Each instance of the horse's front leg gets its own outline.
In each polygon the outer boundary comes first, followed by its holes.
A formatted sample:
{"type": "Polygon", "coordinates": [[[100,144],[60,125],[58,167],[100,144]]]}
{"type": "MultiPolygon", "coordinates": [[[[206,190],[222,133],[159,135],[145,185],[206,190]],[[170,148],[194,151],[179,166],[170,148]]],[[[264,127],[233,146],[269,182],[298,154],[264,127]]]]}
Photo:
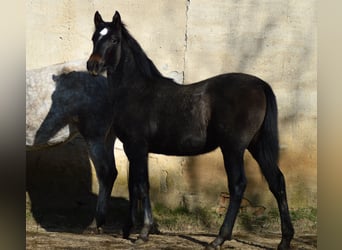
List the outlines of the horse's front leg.
{"type": "Polygon", "coordinates": [[[129,190],[129,213],[128,220],[125,225],[123,229],[123,238],[128,239],[130,234],[130,232],[133,226],[136,225],[136,217],[138,205],[138,194],[135,181],[134,182],[133,173],[135,171],[131,171],[130,169],[129,174],[128,188],[129,190]]]}
{"type": "Polygon", "coordinates": [[[144,225],[138,237],[138,241],[147,241],[151,229],[153,224],[153,220],[150,201],[149,192],[148,164],[148,154],[147,150],[143,150],[143,147],[138,144],[134,145],[139,145],[139,149],[135,147],[124,146],[126,154],[129,160],[129,183],[130,205],[130,216],[131,216],[128,228],[124,231],[124,237],[128,238],[130,228],[135,225],[135,218],[137,207],[138,200],[141,200],[142,204],[143,213],[144,219],[144,225]]]}
{"type": "Polygon", "coordinates": [[[113,151],[113,147],[114,143],[105,145],[102,138],[96,139],[87,140],[88,144],[88,148],[90,153],[91,158],[94,164],[97,176],[99,183],[99,193],[96,207],[96,211],[95,216],[97,229],[102,232],[102,227],[105,222],[105,219],[108,208],[108,205],[113,185],[118,173],[115,164],[113,151]]]}
{"type": "Polygon", "coordinates": [[[148,237],[151,229],[153,225],[153,219],[149,194],[149,182],[147,177],[147,180],[142,182],[138,186],[139,191],[141,195],[142,204],[144,220],[144,225],[141,231],[140,230],[139,240],[140,238],[144,242],[148,240],[148,237]]]}

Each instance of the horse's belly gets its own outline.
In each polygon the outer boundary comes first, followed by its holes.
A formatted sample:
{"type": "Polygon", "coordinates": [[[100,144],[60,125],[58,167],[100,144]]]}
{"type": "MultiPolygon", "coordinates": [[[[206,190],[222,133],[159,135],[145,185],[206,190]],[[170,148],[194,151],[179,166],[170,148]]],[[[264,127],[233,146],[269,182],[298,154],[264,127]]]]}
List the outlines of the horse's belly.
{"type": "Polygon", "coordinates": [[[214,143],[209,143],[209,141],[206,137],[190,136],[184,136],[186,137],[177,138],[161,139],[156,141],[150,145],[150,152],[159,154],[172,155],[184,156],[191,155],[196,155],[206,153],[215,149],[218,146],[214,143]]]}

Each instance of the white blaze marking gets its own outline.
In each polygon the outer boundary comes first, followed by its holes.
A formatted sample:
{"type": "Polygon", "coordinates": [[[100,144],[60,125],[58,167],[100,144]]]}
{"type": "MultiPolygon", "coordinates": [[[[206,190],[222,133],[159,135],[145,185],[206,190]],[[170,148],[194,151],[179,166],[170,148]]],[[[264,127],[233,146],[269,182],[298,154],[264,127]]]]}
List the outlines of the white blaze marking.
{"type": "Polygon", "coordinates": [[[105,28],[100,31],[100,35],[103,36],[107,34],[108,32],[108,30],[109,29],[105,28]]]}

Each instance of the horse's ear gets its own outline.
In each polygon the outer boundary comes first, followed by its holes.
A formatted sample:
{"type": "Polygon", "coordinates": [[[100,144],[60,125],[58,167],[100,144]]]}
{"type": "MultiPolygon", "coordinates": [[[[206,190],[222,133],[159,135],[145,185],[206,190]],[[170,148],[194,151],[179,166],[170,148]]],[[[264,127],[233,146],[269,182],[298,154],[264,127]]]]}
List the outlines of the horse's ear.
{"type": "Polygon", "coordinates": [[[98,11],[96,11],[94,17],[95,28],[96,27],[100,26],[98,25],[104,22],[101,16],[98,11]]]}
{"type": "Polygon", "coordinates": [[[59,75],[57,75],[53,74],[52,77],[53,81],[56,83],[59,81],[61,76],[59,75]]]}
{"type": "Polygon", "coordinates": [[[119,28],[121,27],[121,19],[120,15],[118,11],[116,11],[114,15],[112,21],[112,25],[113,23],[114,27],[119,28]]]}

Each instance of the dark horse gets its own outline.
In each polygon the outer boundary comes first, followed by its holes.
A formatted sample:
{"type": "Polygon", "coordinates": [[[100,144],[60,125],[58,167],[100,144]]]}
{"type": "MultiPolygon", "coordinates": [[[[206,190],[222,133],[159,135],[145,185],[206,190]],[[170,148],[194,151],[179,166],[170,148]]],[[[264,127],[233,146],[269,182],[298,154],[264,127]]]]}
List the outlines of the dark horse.
{"type": "Polygon", "coordinates": [[[99,192],[96,209],[95,217],[97,224],[103,224],[112,188],[115,178],[117,175],[117,170],[115,165],[113,148],[116,137],[113,128],[113,108],[112,88],[108,83],[106,78],[102,76],[93,77],[87,72],[74,72],[65,73],[52,77],[56,84],[56,88],[52,95],[52,105],[46,117],[36,133],[34,141],[34,146],[45,146],[50,138],[54,136],[60,129],[69,124],[72,128],[76,128],[86,141],[89,154],[94,164],[99,183],[99,192]]]}
{"type": "MultiPolygon", "coordinates": [[[[106,69],[109,83],[113,86],[114,114],[113,124],[115,133],[123,143],[125,152],[129,160],[129,188],[131,221],[129,227],[124,230],[124,236],[128,237],[130,226],[134,225],[138,199],[141,200],[144,217],[144,225],[138,239],[146,241],[153,223],[149,194],[148,165],[148,152],[170,155],[195,155],[209,152],[220,146],[223,155],[225,168],[228,178],[228,185],[231,199],[225,218],[218,235],[214,241],[209,244],[207,248],[219,248],[225,241],[231,239],[233,226],[237,215],[246,185],[243,160],[244,150],[248,149],[259,164],[272,192],[277,200],[281,219],[282,239],[278,247],[280,249],[288,249],[294,234],[287,203],[284,177],[277,164],[279,155],[276,100],[270,85],[255,76],[239,73],[223,74],[194,84],[180,85],[169,79],[162,76],[153,63],[146,55],[138,43],[129,33],[122,22],[119,13],[115,13],[111,22],[105,22],[97,11],[94,17],[95,31],[92,37],[93,43],[93,51],[87,63],[87,70],[95,76],[106,69]]],[[[111,189],[110,184],[106,188],[111,189]]]]}

